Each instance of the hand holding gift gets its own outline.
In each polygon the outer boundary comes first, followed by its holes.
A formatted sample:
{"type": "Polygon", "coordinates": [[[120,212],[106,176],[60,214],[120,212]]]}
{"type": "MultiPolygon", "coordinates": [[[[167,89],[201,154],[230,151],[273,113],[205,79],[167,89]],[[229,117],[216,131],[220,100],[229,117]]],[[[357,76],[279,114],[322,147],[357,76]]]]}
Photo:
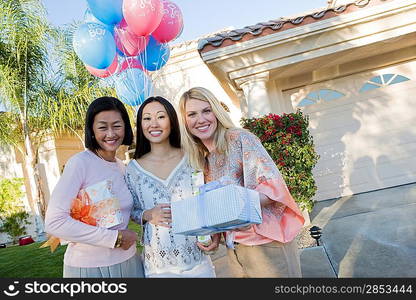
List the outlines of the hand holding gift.
{"type": "Polygon", "coordinates": [[[227,231],[253,224],[261,224],[262,218],[259,195],[257,191],[252,190],[233,184],[224,185],[222,181],[213,181],[200,187],[201,194],[179,201],[172,202],[172,225],[174,233],[188,235],[204,235],[227,231]]]}
{"type": "Polygon", "coordinates": [[[205,243],[204,244],[198,235],[198,240],[197,245],[201,250],[208,254],[212,254],[215,253],[219,246],[221,235],[221,233],[218,233],[211,236],[209,235],[207,235],[209,241],[208,241],[205,243]]]}
{"type": "Polygon", "coordinates": [[[169,228],[171,227],[171,211],[170,204],[166,203],[160,203],[162,204],[158,204],[151,209],[147,210],[144,211],[143,215],[143,219],[154,225],[156,225],[169,228]]]}

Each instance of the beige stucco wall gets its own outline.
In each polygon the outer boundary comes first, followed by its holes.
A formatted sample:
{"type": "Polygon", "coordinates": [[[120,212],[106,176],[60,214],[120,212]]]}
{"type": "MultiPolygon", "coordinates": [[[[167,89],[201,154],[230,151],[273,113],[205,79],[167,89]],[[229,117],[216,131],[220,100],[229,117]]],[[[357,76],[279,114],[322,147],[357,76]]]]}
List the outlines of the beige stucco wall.
{"type": "Polygon", "coordinates": [[[56,151],[56,147],[55,140],[51,135],[47,139],[39,148],[38,160],[37,169],[40,176],[41,184],[45,203],[45,207],[49,200],[52,191],[60,175],[60,168],[58,159],[56,151]]]}
{"type": "Polygon", "coordinates": [[[0,177],[10,178],[13,177],[23,177],[22,170],[22,164],[17,162],[15,153],[14,149],[10,146],[6,145],[1,145],[0,148],[0,177]]]}

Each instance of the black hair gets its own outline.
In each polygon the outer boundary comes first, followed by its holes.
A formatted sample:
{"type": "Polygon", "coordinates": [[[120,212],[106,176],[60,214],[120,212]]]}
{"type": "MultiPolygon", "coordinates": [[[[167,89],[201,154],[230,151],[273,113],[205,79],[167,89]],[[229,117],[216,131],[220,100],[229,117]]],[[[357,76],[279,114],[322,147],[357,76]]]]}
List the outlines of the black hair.
{"type": "Polygon", "coordinates": [[[136,125],[137,130],[136,139],[136,149],[134,155],[135,159],[139,158],[150,151],[151,149],[149,140],[144,136],[141,123],[144,107],[148,104],[154,102],[159,102],[165,108],[169,118],[170,122],[171,129],[169,137],[169,141],[170,145],[176,148],[180,148],[181,146],[180,132],[178,119],[176,111],[172,104],[164,98],[160,96],[156,96],[147,98],[140,106],[137,114],[136,125]]]}
{"type": "Polygon", "coordinates": [[[133,133],[128,114],[126,109],[123,103],[119,100],[117,98],[104,96],[105,97],[100,97],[91,102],[88,108],[86,113],[85,130],[85,147],[94,152],[100,147],[94,137],[93,126],[95,116],[99,113],[103,111],[117,111],[120,113],[125,125],[125,133],[124,138],[122,142],[123,145],[131,145],[133,140],[133,133]]]}

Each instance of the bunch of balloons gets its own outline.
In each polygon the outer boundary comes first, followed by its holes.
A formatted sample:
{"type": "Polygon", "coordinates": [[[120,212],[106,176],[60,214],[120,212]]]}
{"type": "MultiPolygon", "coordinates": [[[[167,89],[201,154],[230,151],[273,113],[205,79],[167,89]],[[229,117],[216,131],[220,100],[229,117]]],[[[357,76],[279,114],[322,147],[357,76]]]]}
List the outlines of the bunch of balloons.
{"type": "Polygon", "coordinates": [[[85,14],[83,23],[78,27],[73,36],[73,47],[77,55],[85,65],[86,69],[93,75],[100,78],[113,78],[117,95],[124,103],[133,106],[138,106],[152,93],[153,85],[150,77],[150,73],[158,70],[165,65],[170,55],[169,42],[179,37],[183,29],[183,17],[180,8],[173,2],[169,0],[87,0],[88,8],[85,14]]]}

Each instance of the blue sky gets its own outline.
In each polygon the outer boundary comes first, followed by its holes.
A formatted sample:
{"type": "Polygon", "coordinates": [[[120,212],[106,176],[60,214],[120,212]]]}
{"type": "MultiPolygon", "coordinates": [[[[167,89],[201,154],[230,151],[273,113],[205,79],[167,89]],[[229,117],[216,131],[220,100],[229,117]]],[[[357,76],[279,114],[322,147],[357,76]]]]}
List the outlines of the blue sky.
{"type": "MultiPolygon", "coordinates": [[[[318,8],[322,8],[326,6],[328,0],[294,0],[290,1],[280,0],[259,0],[255,1],[249,0],[172,0],[181,8],[184,19],[184,29],[182,35],[178,38],[177,42],[181,42],[196,39],[203,35],[229,27],[240,28],[260,22],[267,21],[305,12],[318,8]]],[[[70,23],[74,20],[82,20],[87,4],[87,0],[42,0],[48,12],[48,17],[51,23],[55,25],[61,25],[70,23]]]]}

